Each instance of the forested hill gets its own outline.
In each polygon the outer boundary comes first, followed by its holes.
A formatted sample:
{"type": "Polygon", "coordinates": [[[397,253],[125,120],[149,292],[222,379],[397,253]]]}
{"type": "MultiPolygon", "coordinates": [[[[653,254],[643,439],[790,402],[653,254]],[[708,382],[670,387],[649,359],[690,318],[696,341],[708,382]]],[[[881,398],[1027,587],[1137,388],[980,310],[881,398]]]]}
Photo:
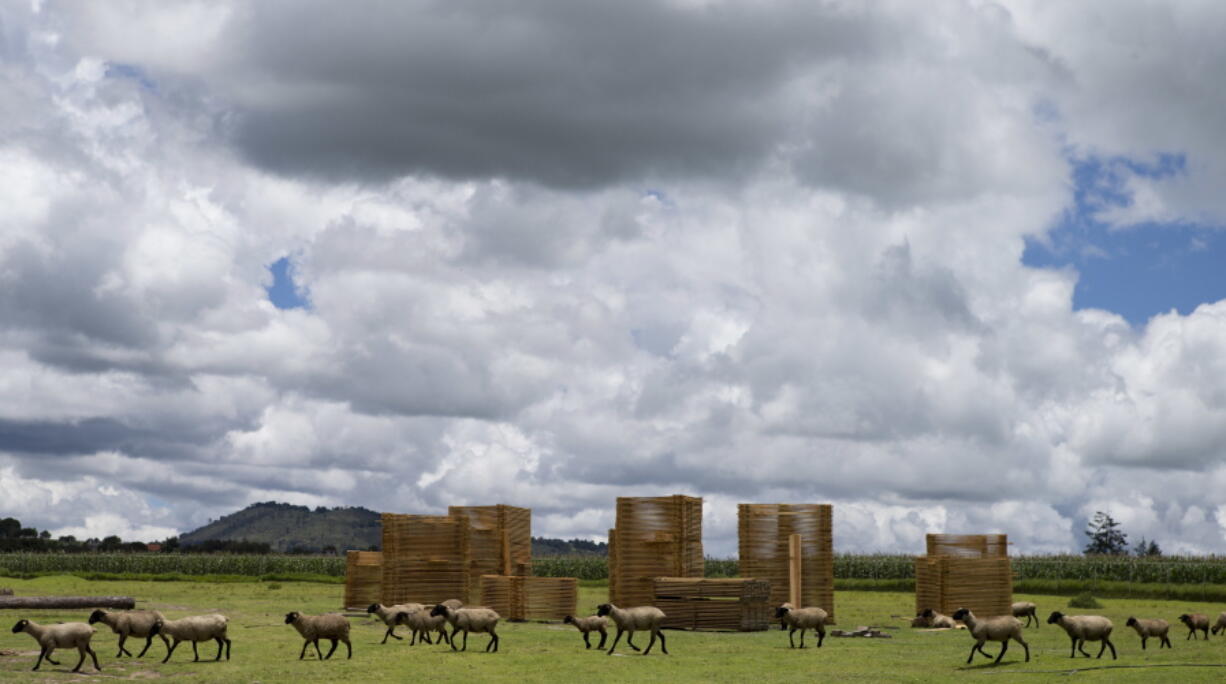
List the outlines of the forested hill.
{"type": "Polygon", "coordinates": [[[199,545],[211,541],[245,541],[269,544],[274,552],[342,552],[349,549],[365,550],[379,547],[381,539],[380,513],[360,507],[328,509],[321,507],[315,509],[283,503],[262,502],[225,516],[198,529],[180,536],[180,543],[185,546],[199,545]]]}
{"type": "MultiPolygon", "coordinates": [[[[202,546],[209,542],[242,541],[268,544],[275,552],[343,552],[350,549],[368,550],[379,549],[381,542],[380,513],[360,507],[316,508],[271,502],[262,502],[225,516],[198,529],[181,535],[178,541],[185,546],[202,546]]],[[[565,540],[533,537],[532,552],[534,557],[569,555],[606,555],[606,544],[581,540],[565,540]]]]}

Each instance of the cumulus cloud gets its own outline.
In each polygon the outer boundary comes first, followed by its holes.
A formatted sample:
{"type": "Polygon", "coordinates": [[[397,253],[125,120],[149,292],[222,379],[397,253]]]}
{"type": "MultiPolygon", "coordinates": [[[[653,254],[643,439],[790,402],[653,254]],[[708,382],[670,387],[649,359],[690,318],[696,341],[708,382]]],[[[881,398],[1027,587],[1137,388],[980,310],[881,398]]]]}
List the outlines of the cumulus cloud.
{"type": "Polygon", "coordinates": [[[1168,82],[1209,81],[1224,65],[1214,31],[1218,8],[1113,3],[1104,29],[1087,29],[1092,7],[952,2],[935,8],[827,3],[441,4],[405,3],[358,12],[326,3],[59,5],[17,7],[0,21],[0,491],[23,522],[79,535],[164,536],[261,499],[418,512],[496,500],[534,508],[537,534],[601,537],[611,524],[615,496],[685,493],[705,496],[708,551],[734,554],[736,502],[833,501],[839,549],[920,551],[923,532],[1008,532],[1021,553],[1078,549],[1083,522],[1100,508],[1170,551],[1223,550],[1226,302],[1156,317],[1137,329],[1110,312],[1072,309],[1076,272],[1030,269],[1020,262],[1026,238],[1041,237],[1073,202],[1072,163],[1087,156],[1121,160],[1120,185],[1134,200],[1103,220],[1217,222],[1225,166],[1214,94],[1168,82]],[[268,265],[288,255],[311,307],[280,311],[267,299],[268,265]],[[1187,158],[1177,174],[1135,173],[1153,158],[1187,158]],[[1165,100],[1126,83],[1137,73],[1164,89],[1165,100]]]}

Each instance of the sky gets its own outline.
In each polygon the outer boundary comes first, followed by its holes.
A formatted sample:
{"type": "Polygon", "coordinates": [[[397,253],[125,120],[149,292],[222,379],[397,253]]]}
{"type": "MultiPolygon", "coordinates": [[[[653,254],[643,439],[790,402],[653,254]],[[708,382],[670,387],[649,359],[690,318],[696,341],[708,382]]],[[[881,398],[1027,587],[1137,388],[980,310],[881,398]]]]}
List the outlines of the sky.
{"type": "Polygon", "coordinates": [[[534,535],[600,538],[613,523],[616,496],[703,495],[706,552],[735,554],[737,502],[833,502],[836,550],[922,553],[924,532],[1008,533],[1017,554],[1078,551],[1095,510],[1110,512],[1132,539],[1155,539],[1167,553],[1226,553],[1226,92],[1226,4],[1218,2],[725,2],[721,0],[334,3],[308,1],[90,3],[10,0],[0,3],[0,512],[57,535],[162,539],[261,500],[435,514],[450,504],[510,503],[534,509],[534,535]]]}

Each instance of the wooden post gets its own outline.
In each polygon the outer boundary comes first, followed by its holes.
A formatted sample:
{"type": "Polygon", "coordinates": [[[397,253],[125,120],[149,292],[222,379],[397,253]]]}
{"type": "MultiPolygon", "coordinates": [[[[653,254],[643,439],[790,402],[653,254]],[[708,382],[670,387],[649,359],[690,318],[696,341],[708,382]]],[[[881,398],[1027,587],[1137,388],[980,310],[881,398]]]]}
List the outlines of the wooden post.
{"type": "Polygon", "coordinates": [[[511,575],[515,574],[511,562],[511,553],[509,531],[504,527],[501,534],[502,568],[502,575],[511,575]]]}
{"type": "Polygon", "coordinates": [[[802,599],[802,556],[801,535],[792,533],[789,537],[789,601],[796,608],[804,607],[802,599]]]}

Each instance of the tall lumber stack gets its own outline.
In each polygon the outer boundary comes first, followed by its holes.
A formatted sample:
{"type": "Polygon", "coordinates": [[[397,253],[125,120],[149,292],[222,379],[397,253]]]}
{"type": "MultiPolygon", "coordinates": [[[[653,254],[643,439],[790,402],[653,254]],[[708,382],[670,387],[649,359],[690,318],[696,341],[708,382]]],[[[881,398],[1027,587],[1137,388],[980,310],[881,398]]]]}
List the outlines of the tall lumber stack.
{"type": "Polygon", "coordinates": [[[382,552],[376,552],[349,550],[347,554],[346,565],[346,577],[343,607],[347,609],[359,609],[364,610],[371,604],[381,602],[382,572],[382,552]]]}
{"type": "Polygon", "coordinates": [[[450,506],[448,512],[451,517],[465,519],[469,525],[469,538],[470,586],[474,588],[481,587],[481,577],[485,575],[523,576],[532,574],[531,547],[531,510],[502,504],[485,506],[450,506]]]}
{"type": "Polygon", "coordinates": [[[927,556],[915,558],[916,612],[929,608],[949,615],[963,606],[981,617],[1011,614],[1012,592],[1012,571],[1007,549],[1007,536],[1002,534],[986,535],[963,535],[929,534],[927,538],[927,556]]]}
{"type": "Polygon", "coordinates": [[[739,504],[738,516],[740,572],[742,576],[770,581],[770,603],[776,606],[785,602],[795,602],[791,594],[791,537],[799,535],[799,564],[800,602],[803,607],[821,607],[834,621],[834,559],[832,525],[833,508],[828,504],[739,504]]]}
{"type": "Polygon", "coordinates": [[[443,516],[407,515],[384,513],[382,517],[382,604],[389,605],[410,602],[432,604],[456,597],[468,604],[470,587],[469,528],[468,520],[443,516]]]}
{"type": "Polygon", "coordinates": [[[702,498],[679,495],[662,497],[618,497],[616,507],[616,528],[609,533],[610,559],[610,600],[617,605],[626,606],[651,605],[655,596],[654,579],[658,577],[703,577],[705,565],[702,549],[702,498]]]}

